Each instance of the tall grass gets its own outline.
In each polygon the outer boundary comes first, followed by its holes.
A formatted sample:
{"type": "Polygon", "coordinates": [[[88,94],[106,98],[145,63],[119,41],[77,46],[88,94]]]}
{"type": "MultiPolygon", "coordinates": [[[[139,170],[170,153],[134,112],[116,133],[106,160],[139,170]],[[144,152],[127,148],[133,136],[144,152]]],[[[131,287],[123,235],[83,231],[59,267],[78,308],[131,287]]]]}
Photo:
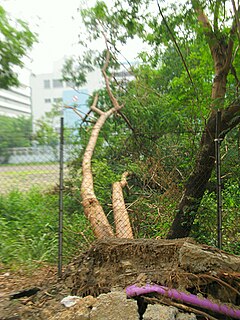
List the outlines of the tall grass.
{"type": "MultiPolygon", "coordinates": [[[[36,188],[33,188],[27,192],[13,191],[6,195],[0,195],[0,262],[14,266],[23,265],[38,265],[38,263],[46,262],[57,264],[58,246],[58,227],[59,197],[57,193],[48,193],[36,188]]],[[[64,262],[70,261],[75,255],[80,253],[88,247],[94,239],[90,226],[82,211],[81,206],[77,198],[79,195],[71,196],[64,194],[64,215],[63,254],[64,262]]],[[[233,181],[228,183],[223,190],[223,249],[231,253],[240,254],[240,239],[239,226],[240,222],[239,207],[239,202],[240,192],[239,185],[233,181]]],[[[201,242],[216,246],[216,194],[206,192],[202,202],[191,234],[201,242]]],[[[149,221],[148,216],[139,224],[142,234],[146,228],[146,236],[152,236],[159,235],[159,230],[163,231],[168,228],[169,221],[168,216],[173,209],[170,203],[166,203],[165,211],[166,216],[158,220],[156,214],[152,213],[149,221]],[[152,234],[148,233],[151,228],[152,234]]],[[[138,215],[148,212],[145,206],[141,207],[138,202],[138,215]]]]}
{"type": "MultiPolygon", "coordinates": [[[[43,193],[40,189],[34,188],[29,191],[24,193],[16,190],[11,192],[7,195],[0,196],[0,261],[9,265],[34,264],[44,262],[57,263],[58,241],[58,209],[59,199],[58,194],[43,193]]],[[[70,197],[66,196],[64,198],[64,247],[63,249],[64,261],[68,261],[74,255],[86,247],[93,239],[91,231],[83,213],[79,212],[79,208],[70,197]]]]}

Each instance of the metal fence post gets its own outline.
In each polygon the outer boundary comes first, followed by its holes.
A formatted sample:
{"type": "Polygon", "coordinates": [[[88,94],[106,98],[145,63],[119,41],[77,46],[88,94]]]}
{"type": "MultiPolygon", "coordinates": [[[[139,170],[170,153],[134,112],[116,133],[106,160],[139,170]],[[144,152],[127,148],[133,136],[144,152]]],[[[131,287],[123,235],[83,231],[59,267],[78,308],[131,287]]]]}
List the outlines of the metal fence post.
{"type": "Polygon", "coordinates": [[[217,223],[218,243],[218,248],[222,250],[222,202],[221,181],[221,162],[220,147],[221,143],[220,134],[221,114],[220,110],[217,111],[216,122],[216,129],[215,144],[216,164],[216,168],[217,188],[217,223]]]}
{"type": "Polygon", "coordinates": [[[64,163],[63,159],[64,149],[64,119],[62,116],[60,119],[60,161],[59,182],[59,215],[58,236],[58,277],[62,278],[62,267],[63,247],[63,167],[64,163]]]}

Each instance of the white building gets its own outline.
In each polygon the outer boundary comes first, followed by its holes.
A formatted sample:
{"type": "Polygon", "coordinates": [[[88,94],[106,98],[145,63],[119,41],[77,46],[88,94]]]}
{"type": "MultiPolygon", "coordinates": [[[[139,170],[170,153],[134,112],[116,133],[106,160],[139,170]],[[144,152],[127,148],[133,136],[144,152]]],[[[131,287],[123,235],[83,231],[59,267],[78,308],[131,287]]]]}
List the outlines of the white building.
{"type": "Polygon", "coordinates": [[[29,87],[25,85],[21,85],[20,87],[16,88],[11,88],[7,90],[1,89],[0,90],[0,115],[3,115],[11,117],[16,117],[21,116],[30,117],[31,115],[31,91],[29,87]]]}
{"type": "MultiPolygon", "coordinates": [[[[61,81],[62,76],[61,73],[61,68],[58,63],[55,67],[52,73],[34,75],[33,73],[30,77],[30,84],[32,91],[32,105],[33,127],[37,120],[43,117],[45,113],[50,111],[54,103],[62,103],[62,105],[70,105],[75,104],[79,108],[83,108],[86,112],[86,101],[90,94],[91,95],[93,91],[99,89],[101,86],[101,76],[99,71],[90,72],[87,76],[87,81],[85,85],[76,91],[67,84],[61,81]]],[[[66,117],[70,118],[73,113],[75,118],[77,117],[71,109],[66,112],[66,117]]],[[[70,120],[66,119],[69,125],[73,123],[73,119],[70,120]]],[[[65,110],[64,115],[65,117],[65,110]]]]}

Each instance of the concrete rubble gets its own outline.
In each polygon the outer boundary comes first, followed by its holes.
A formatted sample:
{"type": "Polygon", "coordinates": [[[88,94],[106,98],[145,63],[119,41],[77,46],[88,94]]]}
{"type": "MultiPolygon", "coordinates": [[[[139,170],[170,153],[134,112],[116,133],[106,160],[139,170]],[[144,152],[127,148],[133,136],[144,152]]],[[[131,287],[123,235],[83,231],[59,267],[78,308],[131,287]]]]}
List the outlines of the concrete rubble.
{"type": "MultiPolygon", "coordinates": [[[[127,299],[125,292],[115,291],[107,294],[102,294],[95,298],[91,296],[88,296],[84,298],[80,298],[73,307],[63,309],[49,319],[52,320],[68,320],[72,319],[79,320],[139,320],[139,316],[137,302],[132,299],[127,299]]],[[[147,309],[143,316],[143,320],[197,320],[196,316],[193,314],[182,313],[176,308],[157,304],[153,305],[148,305],[147,309]]]]}

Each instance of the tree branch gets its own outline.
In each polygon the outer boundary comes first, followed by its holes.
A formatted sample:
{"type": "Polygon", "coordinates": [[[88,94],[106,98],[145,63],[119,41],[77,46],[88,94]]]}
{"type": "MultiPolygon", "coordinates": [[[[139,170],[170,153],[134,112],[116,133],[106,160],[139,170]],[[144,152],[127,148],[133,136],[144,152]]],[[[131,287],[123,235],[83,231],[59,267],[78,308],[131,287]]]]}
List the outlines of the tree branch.
{"type": "Polygon", "coordinates": [[[81,114],[76,108],[77,107],[69,106],[65,105],[64,108],[73,110],[83,121],[84,119],[84,118],[81,114]]]}
{"type": "Polygon", "coordinates": [[[104,111],[103,111],[98,108],[94,106],[93,107],[92,105],[91,110],[95,112],[99,115],[100,115],[100,116],[104,114],[104,111]]]}
{"type": "Polygon", "coordinates": [[[112,198],[113,209],[115,226],[116,228],[116,236],[119,238],[133,238],[133,234],[128,214],[125,204],[123,193],[122,189],[127,185],[127,181],[126,179],[128,175],[128,172],[124,172],[122,176],[121,180],[122,181],[113,183],[112,198]]]}
{"type": "Polygon", "coordinates": [[[232,0],[232,3],[234,14],[235,19],[238,31],[238,37],[240,41],[240,22],[238,12],[239,14],[239,7],[238,9],[238,10],[237,10],[235,2],[235,0],[232,0]]]}
{"type": "Polygon", "coordinates": [[[238,98],[227,108],[222,111],[221,132],[221,137],[223,137],[230,131],[240,123],[240,98],[238,98]]]}
{"type": "Polygon", "coordinates": [[[199,1],[200,0],[192,0],[192,5],[197,15],[198,20],[200,24],[204,29],[204,33],[209,47],[212,55],[213,57],[213,51],[217,40],[212,28],[211,23],[210,23],[208,18],[204,12],[199,1]]]}
{"type": "Polygon", "coordinates": [[[134,134],[135,132],[135,130],[132,126],[128,118],[119,110],[118,109],[118,114],[122,117],[127,124],[130,129],[131,129],[134,134]]]}
{"type": "Polygon", "coordinates": [[[106,59],[105,63],[102,69],[102,73],[105,81],[107,91],[111,101],[113,105],[116,110],[116,111],[121,109],[124,106],[120,106],[117,100],[114,96],[110,87],[109,79],[106,73],[107,68],[109,64],[110,58],[110,51],[108,47],[106,35],[102,32],[104,37],[107,49],[106,58],[106,59]]]}
{"type": "Polygon", "coordinates": [[[216,0],[214,11],[214,32],[217,33],[219,31],[218,26],[219,12],[221,1],[222,0],[216,0]]]}
{"type": "MultiPolygon", "coordinates": [[[[228,44],[227,55],[226,61],[222,71],[224,72],[228,72],[231,66],[233,59],[232,61],[233,56],[234,40],[233,38],[237,30],[239,19],[238,20],[239,7],[237,12],[236,10],[234,18],[232,25],[231,31],[230,32],[228,44]]],[[[234,8],[236,9],[236,7],[234,8]]]]}
{"type": "Polygon", "coordinates": [[[173,33],[170,28],[164,16],[162,11],[158,0],[157,0],[157,4],[158,6],[159,12],[168,31],[176,47],[178,53],[183,63],[185,69],[187,73],[191,83],[194,89],[196,96],[197,98],[198,96],[197,91],[195,86],[188,68],[185,60],[182,53],[180,48],[173,33]]]}

